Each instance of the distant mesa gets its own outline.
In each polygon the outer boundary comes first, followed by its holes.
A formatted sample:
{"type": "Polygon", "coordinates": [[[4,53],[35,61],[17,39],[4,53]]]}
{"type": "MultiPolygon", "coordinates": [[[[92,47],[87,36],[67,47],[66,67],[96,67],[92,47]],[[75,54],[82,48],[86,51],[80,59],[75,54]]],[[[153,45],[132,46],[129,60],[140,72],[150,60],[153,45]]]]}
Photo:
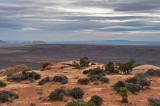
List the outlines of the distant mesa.
{"type": "Polygon", "coordinates": [[[46,42],[44,41],[34,41],[31,43],[36,44],[46,44],[46,42]]]}

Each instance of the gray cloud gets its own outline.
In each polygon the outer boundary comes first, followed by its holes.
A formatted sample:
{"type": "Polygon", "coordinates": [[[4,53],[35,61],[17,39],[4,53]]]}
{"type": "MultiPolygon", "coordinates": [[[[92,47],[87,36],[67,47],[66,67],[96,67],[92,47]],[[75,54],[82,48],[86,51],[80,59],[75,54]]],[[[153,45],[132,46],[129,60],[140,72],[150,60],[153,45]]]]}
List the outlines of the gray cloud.
{"type": "Polygon", "coordinates": [[[44,0],[46,1],[38,0],[16,0],[12,1],[10,0],[0,1],[0,28],[3,28],[3,34],[7,33],[7,35],[12,34],[7,29],[14,30],[15,36],[19,36],[16,32],[20,32],[22,34],[27,32],[33,34],[33,31],[41,31],[41,39],[44,33],[44,39],[46,34],[55,33],[58,37],[58,33],[64,33],[64,36],[61,38],[66,38],[70,39],[69,35],[75,34],[75,36],[86,34],[91,34],[95,36],[93,39],[102,35],[104,39],[106,34],[115,35],[120,32],[125,34],[128,30],[133,32],[138,31],[151,31],[149,32],[155,31],[158,33],[160,22],[159,11],[160,5],[159,7],[160,1],[158,0],[128,0],[130,1],[122,0],[64,0],[58,1],[44,0]],[[6,28],[6,32],[4,31],[6,28]]]}
{"type": "Polygon", "coordinates": [[[99,1],[89,0],[88,1],[84,1],[74,2],[73,5],[81,6],[86,7],[90,6],[91,7],[107,8],[111,8],[116,11],[137,11],[135,12],[139,11],[142,11],[155,10],[160,8],[160,1],[158,0],[128,0],[130,1],[122,0],[103,0],[99,1]]]}
{"type": "Polygon", "coordinates": [[[143,19],[146,18],[144,19],[148,18],[148,19],[152,18],[150,19],[155,18],[157,17],[143,16],[113,16],[109,17],[105,16],[98,17],[100,16],[64,16],[60,18],[66,19],[74,20],[76,20],[74,19],[83,21],[92,20],[122,20],[137,19],[143,19]]]}
{"type": "Polygon", "coordinates": [[[113,9],[116,11],[138,11],[136,12],[141,11],[145,11],[153,10],[157,11],[155,10],[160,9],[160,4],[159,6],[160,2],[159,0],[137,0],[139,1],[134,0],[136,1],[132,3],[127,3],[121,4],[115,8],[113,9]]]}

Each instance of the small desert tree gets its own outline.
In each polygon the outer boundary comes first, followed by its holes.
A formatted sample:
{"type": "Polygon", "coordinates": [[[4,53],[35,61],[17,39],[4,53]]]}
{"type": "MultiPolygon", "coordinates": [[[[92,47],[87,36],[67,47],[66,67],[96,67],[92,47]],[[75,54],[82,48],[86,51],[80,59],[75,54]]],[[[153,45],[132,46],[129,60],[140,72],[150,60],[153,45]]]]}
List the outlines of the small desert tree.
{"type": "Polygon", "coordinates": [[[130,74],[132,71],[134,67],[134,63],[137,61],[133,59],[130,59],[130,61],[125,63],[118,63],[118,69],[125,74],[130,74]]]}
{"type": "Polygon", "coordinates": [[[84,57],[80,59],[80,65],[83,67],[88,67],[90,62],[89,61],[88,57],[84,57]]]}

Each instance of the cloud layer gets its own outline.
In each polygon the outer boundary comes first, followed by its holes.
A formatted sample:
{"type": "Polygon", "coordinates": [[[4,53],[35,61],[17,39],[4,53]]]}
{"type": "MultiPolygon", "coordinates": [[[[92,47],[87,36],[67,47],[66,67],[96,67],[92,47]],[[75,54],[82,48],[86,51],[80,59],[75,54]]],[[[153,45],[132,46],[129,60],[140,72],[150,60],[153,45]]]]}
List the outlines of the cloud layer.
{"type": "Polygon", "coordinates": [[[60,41],[67,40],[107,40],[111,39],[140,40],[160,40],[160,4],[160,0],[128,0],[130,1],[122,0],[61,0],[59,1],[51,0],[7,0],[4,1],[0,1],[0,39],[9,40],[12,38],[14,40],[62,40],[60,41]]]}

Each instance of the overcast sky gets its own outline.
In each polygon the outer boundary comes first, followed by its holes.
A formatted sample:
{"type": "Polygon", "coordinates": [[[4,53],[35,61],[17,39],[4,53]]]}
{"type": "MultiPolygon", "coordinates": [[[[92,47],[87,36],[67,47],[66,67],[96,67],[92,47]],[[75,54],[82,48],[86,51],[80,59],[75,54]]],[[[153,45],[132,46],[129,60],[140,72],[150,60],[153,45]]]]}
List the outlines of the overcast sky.
{"type": "Polygon", "coordinates": [[[160,41],[160,0],[0,0],[0,40],[35,40],[58,41],[85,40],[119,40],[154,41],[160,41]]]}

